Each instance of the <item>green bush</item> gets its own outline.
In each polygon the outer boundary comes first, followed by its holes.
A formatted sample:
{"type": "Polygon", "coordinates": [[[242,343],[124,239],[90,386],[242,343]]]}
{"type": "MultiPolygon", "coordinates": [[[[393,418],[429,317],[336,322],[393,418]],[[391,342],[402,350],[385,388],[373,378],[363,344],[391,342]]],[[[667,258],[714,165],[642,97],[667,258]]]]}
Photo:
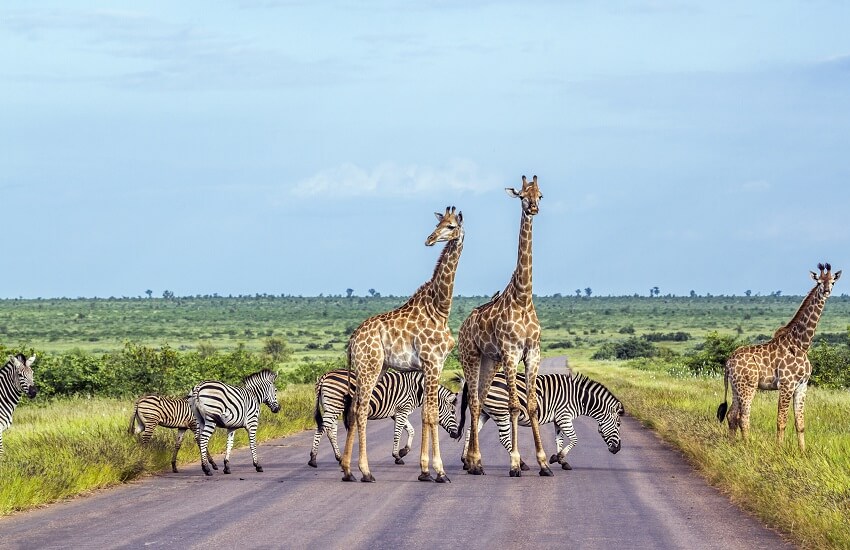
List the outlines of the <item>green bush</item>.
{"type": "Polygon", "coordinates": [[[684,356],[684,364],[693,374],[701,374],[722,373],[727,359],[737,348],[746,343],[733,336],[721,335],[716,332],[712,332],[707,335],[705,341],[696,347],[694,353],[684,356]]]}
{"type": "Polygon", "coordinates": [[[818,345],[811,347],[808,355],[813,368],[810,380],[813,385],[831,388],[850,388],[850,347],[845,344],[833,346],[823,341],[818,345]]]}
{"type": "Polygon", "coordinates": [[[644,339],[637,337],[632,337],[624,341],[616,343],[604,343],[597,352],[592,355],[591,359],[600,360],[610,360],[615,359],[622,360],[654,357],[658,354],[658,350],[654,344],[644,339]]]}

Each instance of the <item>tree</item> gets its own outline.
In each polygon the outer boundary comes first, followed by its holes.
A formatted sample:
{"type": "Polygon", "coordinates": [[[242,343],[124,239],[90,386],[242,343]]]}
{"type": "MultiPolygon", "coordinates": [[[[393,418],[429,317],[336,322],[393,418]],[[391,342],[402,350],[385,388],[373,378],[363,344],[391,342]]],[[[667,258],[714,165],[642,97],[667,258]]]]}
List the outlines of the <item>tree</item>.
{"type": "Polygon", "coordinates": [[[576,289],[575,292],[577,297],[581,297],[581,289],[576,289]]]}
{"type": "Polygon", "coordinates": [[[174,294],[172,291],[166,290],[163,293],[163,298],[166,299],[172,299],[174,298],[174,294]]]}
{"type": "Polygon", "coordinates": [[[375,289],[374,288],[370,288],[369,290],[368,288],[368,294],[369,292],[370,296],[375,297],[377,293],[375,289]]]}
{"type": "Polygon", "coordinates": [[[657,286],[650,288],[650,297],[654,296],[656,297],[660,294],[660,290],[658,286],[657,286]]]}
{"type": "Polygon", "coordinates": [[[271,356],[276,362],[285,362],[292,356],[292,350],[288,347],[287,343],[284,339],[276,337],[272,338],[269,338],[265,341],[263,349],[264,353],[271,356]]]}
{"type": "Polygon", "coordinates": [[[748,289],[748,290],[745,291],[745,296],[750,297],[752,293],[752,291],[748,289]]]}
{"type": "Polygon", "coordinates": [[[691,290],[690,293],[690,297],[692,298],[696,298],[697,296],[696,292],[693,290],[691,290]]]}
{"type": "Polygon", "coordinates": [[[352,288],[347,288],[346,291],[346,297],[350,299],[354,291],[352,288]]]}
{"type": "Polygon", "coordinates": [[[590,297],[592,293],[592,289],[590,287],[586,287],[584,290],[586,296],[589,297],[590,297]]]}
{"type": "Polygon", "coordinates": [[[149,289],[145,291],[145,295],[146,293],[149,299],[153,296],[152,295],[153,291],[149,289]]]}

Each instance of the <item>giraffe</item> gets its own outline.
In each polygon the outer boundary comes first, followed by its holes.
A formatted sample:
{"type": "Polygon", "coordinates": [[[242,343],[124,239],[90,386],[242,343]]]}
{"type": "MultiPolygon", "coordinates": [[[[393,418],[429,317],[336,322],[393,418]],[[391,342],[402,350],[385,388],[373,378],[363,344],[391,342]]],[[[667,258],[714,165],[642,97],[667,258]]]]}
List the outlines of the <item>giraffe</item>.
{"type": "MultiPolygon", "coordinates": [[[[522,175],[522,189],[506,188],[507,195],[521,199],[521,212],[517,265],[506,288],[487,303],[474,309],[461,326],[459,333],[459,354],[468,388],[463,397],[459,434],[462,434],[466,403],[468,402],[471,426],[477,427],[483,400],[488,393],[499,366],[504,366],[508,386],[511,426],[510,477],[521,477],[521,462],[517,441],[520,407],[516,380],[518,363],[524,362],[527,379],[527,403],[541,476],[552,476],[539,432],[537,393],[534,391],[540,359],[540,326],[532,298],[532,220],[539,210],[541,197],[536,174],[530,182],[522,175]]],[[[468,473],[476,475],[484,474],[477,430],[472,428],[467,457],[468,473]]]]}
{"type": "MultiPolygon", "coordinates": [[[[438,242],[446,242],[430,280],[424,283],[405,304],[394,310],[366,319],[350,336],[348,347],[348,367],[357,380],[356,396],[352,397],[350,393],[346,396],[346,413],[353,407],[355,424],[359,438],[359,467],[363,482],[375,482],[368,463],[366,429],[370,397],[379,377],[386,368],[401,370],[421,370],[424,375],[425,398],[422,411],[422,426],[420,463],[421,471],[419,481],[450,482],[441,459],[437,429],[438,385],[445,359],[455,344],[448,323],[456,270],[463,246],[464,233],[462,212],[448,206],[444,214],[434,213],[439,222],[424,244],[431,246],[438,242]],[[436,480],[429,473],[429,448],[432,452],[436,480]]],[[[354,481],[350,466],[355,429],[349,429],[341,462],[344,481],[354,481]]]]}
{"type": "Polygon", "coordinates": [[[813,370],[807,356],[821,314],[835,282],[840,278],[841,270],[832,274],[830,263],[818,264],[819,274],[810,272],[816,284],[806,297],[790,322],[777,330],[771,340],[762,344],[743,346],[736,349],[726,362],[724,378],[724,402],[718,407],[717,416],[721,423],[726,416],[728,384],[732,385],[732,404],[728,416],[729,438],[734,439],[739,428],[742,438],[746,439],[750,426],[751,404],[757,389],[779,391],[776,443],[783,442],[789,407],[793,396],[795,424],[799,449],[805,452],[804,423],[804,404],[808,381],[813,370]]]}

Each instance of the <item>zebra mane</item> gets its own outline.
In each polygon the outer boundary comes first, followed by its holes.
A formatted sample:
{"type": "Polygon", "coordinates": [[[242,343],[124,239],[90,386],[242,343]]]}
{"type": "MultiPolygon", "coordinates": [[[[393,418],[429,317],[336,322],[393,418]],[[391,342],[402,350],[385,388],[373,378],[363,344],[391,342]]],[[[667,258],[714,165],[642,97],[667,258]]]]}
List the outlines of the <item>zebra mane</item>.
{"type": "Polygon", "coordinates": [[[618,402],[619,402],[624,412],[624,408],[621,400],[614,395],[607,387],[600,383],[587,377],[587,376],[581,373],[572,373],[571,376],[573,383],[582,390],[582,394],[586,396],[593,394],[597,391],[601,391],[610,396],[618,402]]]}
{"type": "Polygon", "coordinates": [[[252,381],[266,379],[270,377],[277,377],[276,373],[271,370],[265,367],[264,369],[246,376],[243,379],[243,384],[247,384],[252,381]]]}

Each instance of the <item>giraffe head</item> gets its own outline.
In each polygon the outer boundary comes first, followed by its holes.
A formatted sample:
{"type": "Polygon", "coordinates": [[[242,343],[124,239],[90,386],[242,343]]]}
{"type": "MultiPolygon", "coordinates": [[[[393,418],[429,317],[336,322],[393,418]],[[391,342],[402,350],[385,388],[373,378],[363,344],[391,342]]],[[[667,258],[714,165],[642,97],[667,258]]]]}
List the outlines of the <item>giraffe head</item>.
{"type": "Polygon", "coordinates": [[[818,291],[826,299],[831,293],[835,281],[836,281],[840,278],[842,271],[840,270],[834,273],[831,272],[831,265],[828,263],[822,264],[818,263],[819,274],[810,271],[812,279],[817,283],[818,291]]]}
{"type": "Polygon", "coordinates": [[[522,175],[522,187],[519,191],[513,188],[505,188],[508,195],[522,200],[522,207],[524,215],[533,216],[539,212],[539,202],[543,197],[539,189],[536,175],[534,175],[531,183],[528,182],[526,176],[522,175]]]}
{"type": "Polygon", "coordinates": [[[456,213],[456,209],[453,205],[452,207],[447,207],[444,214],[435,211],[435,215],[438,221],[437,226],[425,241],[426,246],[432,246],[438,242],[451,241],[461,238],[463,234],[463,219],[462,212],[458,211],[456,213]]]}

